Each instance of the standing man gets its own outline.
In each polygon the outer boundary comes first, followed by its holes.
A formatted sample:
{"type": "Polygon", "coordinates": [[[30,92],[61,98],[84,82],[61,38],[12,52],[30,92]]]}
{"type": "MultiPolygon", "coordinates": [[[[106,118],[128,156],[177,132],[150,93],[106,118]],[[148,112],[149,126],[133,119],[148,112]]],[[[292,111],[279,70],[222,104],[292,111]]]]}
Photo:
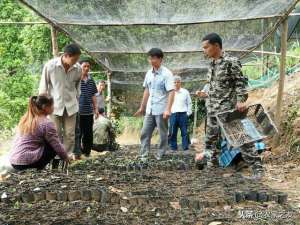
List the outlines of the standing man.
{"type": "Polygon", "coordinates": [[[177,149],[177,136],[178,128],[180,128],[182,140],[182,149],[185,151],[189,149],[189,145],[188,126],[188,118],[192,113],[192,101],[190,95],[190,93],[185,89],[181,87],[181,79],[179,76],[175,76],[175,96],[171,111],[172,113],[170,119],[170,142],[171,150],[176,151],[177,149]]]}
{"type": "MultiPolygon", "coordinates": [[[[248,97],[246,86],[247,86],[247,78],[244,77],[241,68],[241,64],[237,58],[228,55],[222,52],[222,39],[217,33],[210,33],[202,39],[202,44],[204,52],[211,60],[208,73],[208,93],[206,102],[207,110],[207,127],[204,154],[200,154],[196,156],[196,160],[201,160],[210,168],[217,164],[218,146],[220,139],[220,128],[217,123],[216,114],[225,111],[235,109],[243,111],[247,108],[245,103],[248,97]]],[[[254,145],[245,145],[241,147],[242,157],[247,164],[252,166],[254,178],[259,178],[263,175],[263,170],[260,157],[259,157],[254,145]]],[[[201,96],[203,92],[196,92],[201,96]]]]}
{"type": "Polygon", "coordinates": [[[79,100],[79,114],[77,122],[76,131],[76,145],[74,151],[75,159],[80,159],[80,154],[83,153],[87,157],[89,157],[92,148],[93,142],[93,131],[94,115],[98,118],[98,113],[97,102],[96,97],[97,89],[94,79],[89,75],[90,67],[90,62],[87,60],[80,61],[82,70],[82,74],[80,88],[81,86],[81,92],[79,100]]]}
{"type": "Polygon", "coordinates": [[[159,160],[161,159],[167,149],[168,145],[168,119],[171,113],[171,109],[174,99],[174,78],[172,72],[168,69],[162,65],[163,57],[163,53],[161,49],[157,48],[152,48],[148,53],[149,57],[149,61],[152,67],[146,74],[145,79],[143,84],[144,90],[143,98],[139,109],[134,116],[143,115],[146,108],[146,114],[144,118],[143,126],[141,134],[141,143],[140,156],[141,160],[146,161],[148,158],[150,147],[151,140],[153,131],[157,126],[160,137],[159,149],[156,155],[156,159],[159,160]]]}
{"type": "Polygon", "coordinates": [[[64,144],[65,148],[69,155],[71,155],[74,148],[75,138],[76,115],[79,108],[78,103],[78,99],[80,95],[81,66],[77,63],[81,54],[80,48],[75,44],[69,44],[64,49],[64,54],[60,57],[55,58],[47,62],[44,67],[39,87],[39,94],[47,94],[53,97],[54,101],[54,111],[52,115],[52,119],[56,126],[58,133],[64,144]]]}
{"type": "Polygon", "coordinates": [[[104,80],[100,80],[97,87],[98,91],[96,95],[98,110],[103,109],[105,110],[105,104],[106,98],[105,100],[105,95],[104,91],[105,93],[106,84],[104,80]]]}

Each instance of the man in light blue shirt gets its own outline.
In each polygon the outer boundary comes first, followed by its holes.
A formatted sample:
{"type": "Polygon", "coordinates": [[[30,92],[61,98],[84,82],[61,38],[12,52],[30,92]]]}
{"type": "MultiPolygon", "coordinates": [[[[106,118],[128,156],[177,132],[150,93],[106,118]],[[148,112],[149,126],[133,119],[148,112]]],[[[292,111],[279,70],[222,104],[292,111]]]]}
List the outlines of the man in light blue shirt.
{"type": "Polygon", "coordinates": [[[152,134],[156,126],[160,136],[159,149],[156,157],[159,161],[161,159],[168,147],[168,119],[171,114],[171,110],[174,99],[174,91],[175,87],[174,82],[174,78],[172,72],[168,69],[166,67],[162,66],[163,54],[162,50],[157,48],[153,48],[148,52],[150,64],[153,66],[146,74],[143,86],[144,88],[144,92],[142,101],[141,105],[139,109],[134,116],[143,115],[146,107],[146,113],[141,134],[141,143],[140,158],[145,162],[148,158],[152,134]]]}

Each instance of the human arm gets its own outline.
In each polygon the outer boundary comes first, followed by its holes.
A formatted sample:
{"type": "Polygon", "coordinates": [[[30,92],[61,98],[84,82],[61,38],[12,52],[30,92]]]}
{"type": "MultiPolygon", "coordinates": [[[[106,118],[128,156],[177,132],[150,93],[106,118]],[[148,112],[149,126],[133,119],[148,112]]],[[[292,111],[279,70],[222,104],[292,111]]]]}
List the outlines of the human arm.
{"type": "Polygon", "coordinates": [[[170,117],[171,113],[171,109],[174,101],[175,91],[176,90],[172,90],[168,92],[168,97],[167,106],[163,114],[163,118],[166,119],[168,119],[170,117]]]}
{"type": "Polygon", "coordinates": [[[171,73],[166,77],[165,84],[165,89],[167,90],[168,94],[168,99],[166,108],[163,114],[163,118],[166,119],[168,119],[170,117],[171,113],[171,111],[175,96],[175,82],[174,77],[172,73],[171,73]]]}
{"type": "Polygon", "coordinates": [[[48,121],[45,125],[45,129],[44,136],[45,140],[53,149],[57,154],[59,156],[65,161],[69,161],[69,158],[67,153],[59,139],[54,123],[50,121],[48,121]]]}
{"type": "Polygon", "coordinates": [[[43,69],[41,79],[39,85],[39,94],[48,94],[49,81],[48,66],[47,64],[46,64],[43,69]]]}
{"type": "Polygon", "coordinates": [[[232,62],[230,69],[231,74],[235,82],[235,88],[237,100],[236,108],[240,111],[244,111],[246,108],[246,102],[248,98],[247,84],[248,80],[243,74],[241,68],[242,67],[240,62],[239,61],[236,61],[232,62]]]}
{"type": "Polygon", "coordinates": [[[150,95],[149,90],[150,89],[146,88],[144,90],[142,101],[140,107],[136,113],[135,112],[134,116],[142,116],[140,115],[144,114],[147,103],[148,100],[150,95]]]}
{"type": "Polygon", "coordinates": [[[138,110],[134,115],[135,116],[140,116],[144,114],[147,103],[150,95],[149,88],[147,81],[148,74],[146,74],[143,85],[144,89],[142,100],[140,106],[138,110]]]}

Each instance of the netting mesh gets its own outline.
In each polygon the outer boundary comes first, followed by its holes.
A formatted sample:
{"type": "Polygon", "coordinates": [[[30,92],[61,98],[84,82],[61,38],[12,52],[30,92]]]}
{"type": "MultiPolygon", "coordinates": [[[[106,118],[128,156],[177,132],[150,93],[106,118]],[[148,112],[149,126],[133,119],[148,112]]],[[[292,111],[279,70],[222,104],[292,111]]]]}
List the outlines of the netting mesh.
{"type": "MultiPolygon", "coordinates": [[[[68,34],[100,63],[107,69],[112,71],[113,88],[121,90],[130,89],[135,90],[140,85],[149,66],[146,53],[151,47],[160,47],[165,53],[165,65],[177,74],[182,75],[185,83],[201,86],[205,77],[207,63],[201,52],[201,38],[208,33],[217,32],[222,36],[225,50],[230,51],[239,57],[244,50],[258,46],[276,27],[281,16],[295,4],[296,0],[172,0],[72,0],[20,0],[39,14],[68,34]]],[[[273,40],[269,39],[269,45],[264,44],[265,49],[271,49],[273,40]]]]}
{"type": "Polygon", "coordinates": [[[71,22],[75,23],[98,24],[131,24],[154,23],[158,24],[165,23],[192,23],[216,21],[237,20],[268,16],[275,16],[287,9],[294,1],[292,0],[202,0],[190,0],[186,1],[178,0],[88,0],[90,1],[82,0],[23,0],[37,10],[42,14],[53,21],[60,23],[67,23],[71,22]]]}

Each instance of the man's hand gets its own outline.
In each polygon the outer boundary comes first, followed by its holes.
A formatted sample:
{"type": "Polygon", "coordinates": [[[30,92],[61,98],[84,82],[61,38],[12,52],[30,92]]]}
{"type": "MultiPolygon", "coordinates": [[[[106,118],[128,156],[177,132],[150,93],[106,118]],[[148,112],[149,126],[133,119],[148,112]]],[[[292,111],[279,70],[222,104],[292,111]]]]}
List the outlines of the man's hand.
{"type": "Polygon", "coordinates": [[[74,160],[73,155],[72,155],[68,156],[68,158],[66,160],[67,163],[70,164],[71,164],[73,160],[74,160]]]}
{"type": "Polygon", "coordinates": [[[236,105],[236,109],[240,112],[244,112],[247,108],[247,107],[246,103],[240,102],[239,101],[236,105]]]}
{"type": "Polygon", "coordinates": [[[144,113],[144,108],[142,107],[140,107],[136,113],[134,115],[135,117],[142,116],[144,113]]]}
{"type": "Polygon", "coordinates": [[[163,119],[168,119],[169,118],[171,114],[170,110],[166,110],[163,114],[163,119]]]}
{"type": "Polygon", "coordinates": [[[202,151],[201,153],[197,153],[195,156],[195,160],[196,162],[201,161],[205,158],[205,155],[202,151]]]}
{"type": "Polygon", "coordinates": [[[98,109],[94,109],[95,120],[96,119],[98,119],[99,115],[99,113],[98,109]]]}
{"type": "Polygon", "coordinates": [[[203,98],[207,98],[208,96],[209,95],[205,92],[201,91],[196,91],[196,95],[199,97],[203,98]]]}

